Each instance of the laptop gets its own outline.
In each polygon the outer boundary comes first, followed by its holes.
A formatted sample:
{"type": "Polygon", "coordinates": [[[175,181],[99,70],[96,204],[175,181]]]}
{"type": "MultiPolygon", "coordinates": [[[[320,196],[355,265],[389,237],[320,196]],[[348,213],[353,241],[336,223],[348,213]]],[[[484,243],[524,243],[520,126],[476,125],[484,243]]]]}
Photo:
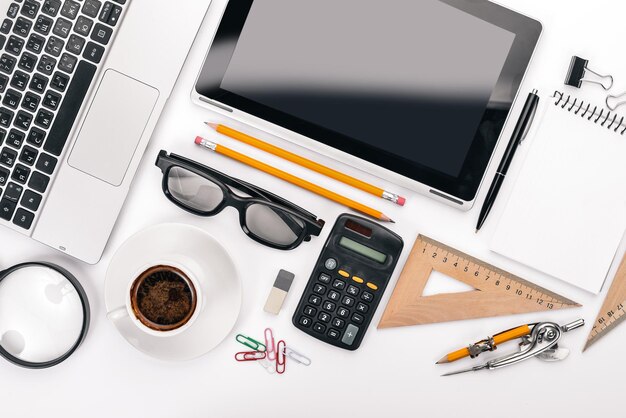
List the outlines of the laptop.
{"type": "Polygon", "coordinates": [[[199,0],[183,3],[164,0],[0,0],[0,224],[93,265],[99,261],[128,192],[133,177],[159,117],[165,105],[209,6],[211,0],[199,0]]]}

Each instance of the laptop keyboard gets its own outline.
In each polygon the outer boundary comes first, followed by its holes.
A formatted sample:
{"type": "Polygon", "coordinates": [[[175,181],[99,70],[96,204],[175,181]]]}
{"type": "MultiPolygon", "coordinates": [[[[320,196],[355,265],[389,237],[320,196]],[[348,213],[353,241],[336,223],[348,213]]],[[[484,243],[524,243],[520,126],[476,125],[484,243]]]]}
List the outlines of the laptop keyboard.
{"type": "Polygon", "coordinates": [[[26,230],[30,229],[59,160],[79,111],[121,16],[127,0],[17,0],[10,5],[0,28],[0,218],[26,230]]]}

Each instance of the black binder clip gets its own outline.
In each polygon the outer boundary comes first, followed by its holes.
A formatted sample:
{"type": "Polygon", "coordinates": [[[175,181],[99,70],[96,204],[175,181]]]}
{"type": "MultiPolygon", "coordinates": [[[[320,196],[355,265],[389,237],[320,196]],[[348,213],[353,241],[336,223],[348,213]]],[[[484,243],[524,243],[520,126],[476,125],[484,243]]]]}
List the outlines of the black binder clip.
{"type": "Polygon", "coordinates": [[[602,75],[587,68],[588,60],[581,58],[577,56],[573,56],[570,65],[566,78],[565,84],[573,87],[580,88],[583,82],[586,82],[600,85],[605,90],[609,90],[613,85],[614,81],[612,75],[602,75]],[[588,72],[598,77],[598,80],[590,80],[584,78],[587,72],[588,72]]]}

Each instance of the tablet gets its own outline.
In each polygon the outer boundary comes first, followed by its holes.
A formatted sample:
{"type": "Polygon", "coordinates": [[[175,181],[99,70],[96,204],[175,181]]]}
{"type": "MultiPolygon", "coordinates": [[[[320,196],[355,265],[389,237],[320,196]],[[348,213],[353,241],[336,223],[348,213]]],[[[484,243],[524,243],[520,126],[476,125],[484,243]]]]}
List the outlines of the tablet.
{"type": "Polygon", "coordinates": [[[237,115],[250,115],[299,134],[295,136],[308,146],[384,178],[465,208],[470,208],[479,188],[541,33],[541,23],[486,0],[264,0],[229,1],[196,83],[196,92],[199,98],[237,115]]]}

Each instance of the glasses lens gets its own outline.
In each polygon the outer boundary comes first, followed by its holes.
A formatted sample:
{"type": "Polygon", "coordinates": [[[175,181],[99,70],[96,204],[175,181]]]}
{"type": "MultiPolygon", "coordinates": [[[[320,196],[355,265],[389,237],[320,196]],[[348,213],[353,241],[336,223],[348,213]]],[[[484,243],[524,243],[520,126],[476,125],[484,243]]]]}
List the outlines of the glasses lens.
{"type": "Polygon", "coordinates": [[[222,189],[215,183],[186,169],[174,166],[170,170],[168,176],[168,188],[171,195],[178,201],[185,206],[193,210],[204,212],[209,212],[213,210],[223,201],[224,197],[222,189]]]}
{"type": "Polygon", "coordinates": [[[257,203],[255,203],[247,207],[246,214],[246,225],[251,233],[257,237],[270,243],[281,246],[288,246],[296,242],[304,232],[305,228],[305,222],[301,219],[290,214],[275,207],[257,203]]]}
{"type": "Polygon", "coordinates": [[[43,266],[31,266],[21,268],[11,273],[0,282],[0,346],[16,359],[31,363],[45,363],[59,359],[74,347],[81,337],[84,318],[84,314],[81,299],[75,287],[65,276],[53,269],[43,266]]]}

